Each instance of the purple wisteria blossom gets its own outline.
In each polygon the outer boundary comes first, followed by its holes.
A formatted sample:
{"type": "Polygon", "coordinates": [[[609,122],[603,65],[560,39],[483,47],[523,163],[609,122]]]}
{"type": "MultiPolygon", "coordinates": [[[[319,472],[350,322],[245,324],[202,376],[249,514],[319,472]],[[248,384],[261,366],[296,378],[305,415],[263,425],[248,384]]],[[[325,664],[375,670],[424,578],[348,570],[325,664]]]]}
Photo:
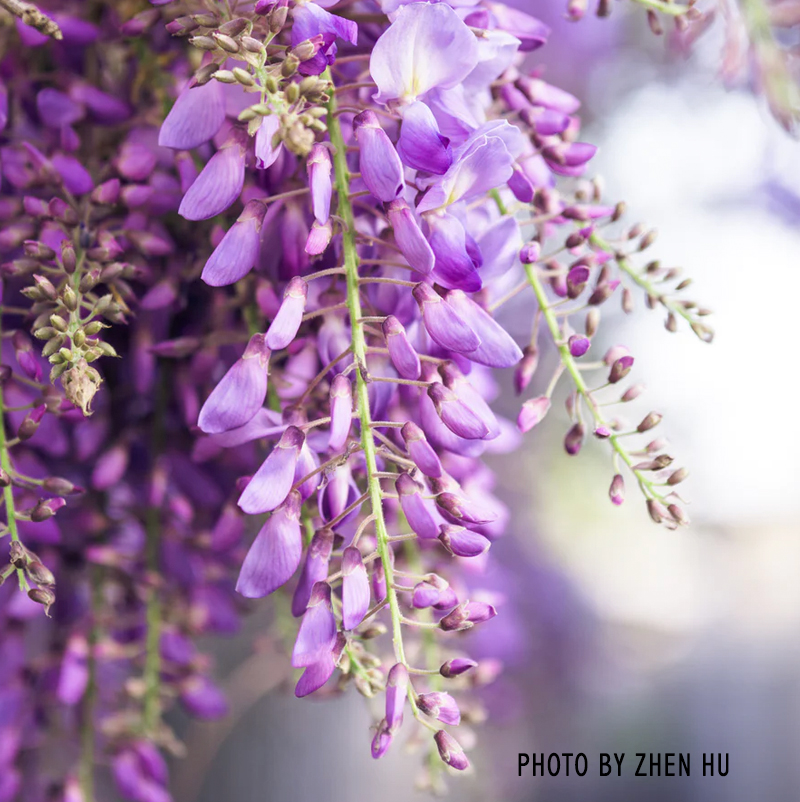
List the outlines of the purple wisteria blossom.
{"type": "MultiPolygon", "coordinates": [[[[593,446],[611,454],[609,500],[618,507],[634,487],[644,494],[642,513],[671,530],[689,522],[676,487],[686,478],[657,434],[658,410],[627,423],[621,413],[644,389],[627,381],[635,359],[624,345],[601,350],[601,310],[613,302],[632,312],[636,290],[664,314],[669,332],[684,324],[708,342],[707,309],[680,295],[689,283],[655,260],[638,265],[656,231],[622,223],[623,205],[608,203],[589,171],[597,148],[580,138],[579,99],[549,82],[525,60],[550,34],[537,18],[493,0],[338,2],[268,0],[246,3],[157,0],[145,5],[51,0],[42,11],[30,3],[0,3],[20,19],[1,27],[7,54],[0,69],[2,349],[0,372],[0,480],[7,559],[0,570],[0,800],[51,798],[93,802],[101,766],[127,800],[170,802],[168,760],[182,751],[167,714],[174,704],[201,720],[228,715],[225,687],[202,648],[208,636],[235,633],[245,610],[274,602],[272,622],[258,642],[284,654],[285,677],[294,668],[296,697],[355,691],[375,702],[372,757],[407,744],[426,751],[422,786],[439,791],[446,770],[464,771],[474,739],[461,723],[482,718],[477,690],[498,676],[495,662],[471,659],[467,630],[490,629],[505,602],[484,587],[509,515],[484,456],[512,452],[551,412],[556,387],[569,383],[564,449],[572,457],[593,446]],[[523,396],[515,426],[493,407],[505,379],[523,396]]],[[[568,15],[578,20],[583,4],[572,0],[568,15]]]]}

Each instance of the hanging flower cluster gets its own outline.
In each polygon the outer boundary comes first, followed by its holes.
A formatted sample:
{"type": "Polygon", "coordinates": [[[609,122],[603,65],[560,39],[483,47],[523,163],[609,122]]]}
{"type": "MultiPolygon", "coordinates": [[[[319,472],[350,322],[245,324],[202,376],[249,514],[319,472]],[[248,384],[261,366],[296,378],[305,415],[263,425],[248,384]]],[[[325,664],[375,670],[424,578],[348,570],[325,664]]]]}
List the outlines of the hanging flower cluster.
{"type": "Polygon", "coordinates": [[[671,529],[689,522],[676,486],[688,475],[666,450],[657,410],[627,421],[624,408],[644,391],[630,380],[635,356],[623,345],[595,353],[602,311],[614,304],[631,313],[637,293],[662,312],[669,332],[684,324],[705,342],[712,338],[705,309],[685,296],[681,271],[645,258],[656,231],[623,222],[624,205],[604,200],[599,182],[585,176],[596,148],[580,139],[579,100],[528,69],[526,56],[547,42],[543,23],[500,2],[328,1],[158,2],[134,15],[135,3],[52,3],[46,15],[28,3],[0,3],[20,19],[0,29],[2,92],[2,335],[0,459],[9,560],[2,569],[0,650],[0,802],[55,793],[90,802],[99,756],[109,758],[120,793],[137,802],[168,799],[165,752],[179,754],[181,746],[162,718],[175,699],[201,718],[224,715],[226,703],[194,641],[202,634],[235,631],[244,599],[289,594],[281,631],[293,631],[297,697],[351,685],[376,705],[371,754],[384,756],[410,716],[419,725],[414,740],[428,754],[426,783],[439,786],[441,769],[469,767],[457,726],[481,718],[473,690],[495,679],[497,665],[470,659],[464,633],[503,612],[497,594],[481,587],[481,574],[509,518],[483,456],[511,452],[548,413],[556,386],[569,382],[564,450],[576,456],[590,439],[610,454],[610,500],[622,505],[628,483],[638,487],[651,519],[671,529]],[[500,371],[510,371],[522,400],[515,423],[491,409],[500,371]],[[549,348],[558,356],[556,372],[542,377],[538,355],[549,348]]]}

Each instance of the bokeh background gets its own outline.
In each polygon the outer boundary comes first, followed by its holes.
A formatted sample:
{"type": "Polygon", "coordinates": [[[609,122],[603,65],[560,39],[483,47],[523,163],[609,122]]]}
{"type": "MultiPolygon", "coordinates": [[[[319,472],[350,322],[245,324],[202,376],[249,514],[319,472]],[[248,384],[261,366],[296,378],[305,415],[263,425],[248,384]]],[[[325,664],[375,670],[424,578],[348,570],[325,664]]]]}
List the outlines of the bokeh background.
{"type": "MultiPolygon", "coordinates": [[[[633,342],[637,377],[648,386],[641,410],[660,409],[678,462],[693,472],[684,486],[693,526],[673,533],[653,525],[631,487],[626,505],[614,509],[606,497],[612,467],[603,446],[589,443],[578,459],[566,456],[560,444],[568,423],[560,405],[517,454],[494,458],[501,496],[514,512],[507,536],[492,548],[496,563],[488,582],[506,592],[509,601],[475,647],[502,658],[508,672],[484,694],[490,715],[470,753],[477,772],[451,781],[453,799],[526,801],[685,800],[736,802],[797,800],[800,790],[800,509],[797,325],[800,290],[800,145],[783,132],[747,87],[727,88],[718,76],[722,32],[712,31],[687,58],[650,33],[643,14],[616,4],[612,18],[571,24],[562,20],[563,1],[517,3],[553,26],[551,45],[533,55],[549,79],[583,97],[584,138],[601,146],[593,167],[605,178],[608,198],[626,200],[630,219],[658,226],[657,257],[694,277],[693,297],[714,308],[715,343],[704,346],[687,331],[669,335],[660,313],[641,308],[631,317],[604,315],[603,341],[592,348],[633,342]],[[517,778],[517,752],[586,752],[591,769],[584,778],[517,778]],[[636,752],[692,752],[691,778],[633,778],[636,752]],[[699,757],[704,752],[730,753],[727,778],[702,778],[699,757]],[[626,752],[622,779],[597,777],[598,752],[626,752]]],[[[413,797],[417,758],[397,748],[377,764],[369,758],[370,715],[357,693],[326,702],[296,702],[286,680],[286,660],[266,643],[253,654],[248,641],[265,621],[257,613],[240,638],[219,648],[219,669],[232,693],[234,717],[223,725],[194,725],[186,732],[192,757],[175,767],[176,802],[279,802],[405,800],[413,797]]],[[[518,404],[507,387],[498,409],[515,417],[518,404]]],[[[537,381],[547,384],[546,365],[537,381]]]]}

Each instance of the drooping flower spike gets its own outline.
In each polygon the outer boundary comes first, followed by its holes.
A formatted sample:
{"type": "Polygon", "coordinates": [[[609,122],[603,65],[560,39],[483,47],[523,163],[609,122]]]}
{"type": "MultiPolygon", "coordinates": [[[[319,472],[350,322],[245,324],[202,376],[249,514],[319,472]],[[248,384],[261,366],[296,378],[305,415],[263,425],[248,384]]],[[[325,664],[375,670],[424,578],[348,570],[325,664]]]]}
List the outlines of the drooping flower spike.
{"type": "MultiPolygon", "coordinates": [[[[92,760],[109,765],[120,794],[139,802],[168,799],[167,766],[160,749],[171,741],[164,715],[174,703],[201,719],[224,716],[228,706],[196,639],[237,630],[245,599],[286,594],[275,606],[275,644],[292,635],[297,697],[354,688],[378,706],[371,752],[377,759],[406,738],[427,748],[425,784],[439,790],[444,770],[470,766],[456,728],[480,715],[474,690],[498,676],[495,661],[470,659],[464,632],[491,624],[509,602],[489,590],[486,571],[509,517],[483,455],[513,451],[532,428],[558,420],[551,406],[557,384],[569,382],[564,448],[570,456],[595,446],[611,455],[609,498],[618,507],[634,487],[645,495],[642,513],[670,529],[689,523],[676,487],[686,478],[655,431],[662,415],[644,409],[623,420],[643,391],[629,380],[639,361],[624,347],[599,353],[607,303],[632,312],[636,290],[664,314],[668,332],[684,324],[708,341],[707,310],[682,295],[689,282],[656,261],[638,266],[656,231],[621,223],[623,206],[609,204],[589,174],[596,148],[580,136],[579,99],[527,69],[524,55],[547,42],[547,25],[500,2],[380,0],[368,9],[322,0],[222,4],[159,0],[140,10],[52,1],[46,15],[30,4],[8,38],[0,91],[2,150],[3,364],[0,371],[0,471],[9,561],[0,571],[0,649],[5,656],[0,798],[41,785],[40,767],[60,767],[81,743],[81,762],[46,780],[66,798],[91,800],[92,760]],[[524,396],[515,426],[493,407],[505,375],[524,396]]],[[[757,52],[772,108],[783,121],[792,122],[780,61],[757,52]]],[[[697,19],[692,7],[674,3],[647,9],[652,28],[670,13],[679,26],[697,19]]],[[[580,19],[585,3],[570,0],[569,16],[580,19]]]]}

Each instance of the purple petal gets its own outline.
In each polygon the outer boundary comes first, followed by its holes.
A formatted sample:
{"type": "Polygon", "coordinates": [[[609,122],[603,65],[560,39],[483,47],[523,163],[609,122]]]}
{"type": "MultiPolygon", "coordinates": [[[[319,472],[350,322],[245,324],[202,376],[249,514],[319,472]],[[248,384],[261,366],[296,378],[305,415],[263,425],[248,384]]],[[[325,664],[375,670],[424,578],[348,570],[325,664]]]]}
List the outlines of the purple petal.
{"type": "Polygon", "coordinates": [[[396,243],[411,267],[424,275],[430,274],[433,269],[435,257],[430,245],[418,225],[415,217],[405,200],[400,197],[390,203],[387,210],[389,221],[393,229],[396,243]]]}
{"type": "Polygon", "coordinates": [[[420,538],[433,540],[438,537],[439,528],[415,481],[408,474],[402,473],[398,478],[395,483],[402,511],[411,528],[420,538]]]}
{"type": "Polygon", "coordinates": [[[422,429],[413,422],[408,422],[400,429],[410,457],[424,475],[435,478],[441,476],[443,471],[440,459],[433,448],[428,442],[422,429]]]}
{"type": "Polygon", "coordinates": [[[404,186],[403,165],[391,141],[381,126],[374,112],[365,111],[355,117],[353,124],[356,138],[359,146],[359,161],[362,179],[373,196],[382,201],[388,203],[400,195],[404,186]]]}
{"type": "Polygon", "coordinates": [[[56,129],[71,125],[83,118],[84,110],[82,106],[63,93],[51,88],[46,88],[37,93],[36,100],[37,110],[42,121],[46,126],[56,129]]]}
{"type": "Polygon", "coordinates": [[[337,374],[332,382],[330,394],[331,400],[331,420],[330,435],[328,445],[329,449],[336,451],[341,450],[347,441],[352,425],[353,411],[352,388],[350,380],[341,374],[337,374]]]}
{"type": "Polygon", "coordinates": [[[369,607],[370,597],[370,589],[369,582],[360,551],[356,548],[350,547],[344,550],[342,561],[342,574],[343,578],[342,593],[342,625],[344,630],[353,630],[360,624],[369,607]]]}
{"type": "Polygon", "coordinates": [[[302,698],[322,688],[335,671],[336,661],[333,652],[327,652],[319,661],[306,667],[301,677],[298,681],[295,688],[295,697],[302,698]]]}
{"type": "Polygon", "coordinates": [[[307,610],[303,617],[293,649],[291,663],[293,667],[305,667],[310,666],[324,659],[333,649],[336,639],[336,620],[331,609],[331,595],[330,586],[325,582],[319,582],[313,587],[307,610]]]}
{"type": "Polygon", "coordinates": [[[370,61],[370,73],[379,90],[376,100],[385,104],[397,99],[412,101],[435,88],[451,88],[462,82],[478,63],[478,48],[475,36],[447,4],[413,3],[399,9],[394,21],[374,45],[370,61]]]}
{"type": "Polygon", "coordinates": [[[424,284],[418,284],[412,292],[419,305],[422,312],[424,325],[433,340],[443,348],[460,353],[469,353],[476,350],[481,344],[480,338],[472,328],[458,314],[449,304],[430,287],[424,284]]]}
{"type": "Polygon", "coordinates": [[[297,617],[301,616],[306,610],[311,594],[314,585],[327,577],[330,557],[333,545],[333,532],[326,527],[316,532],[309,545],[305,561],[292,599],[292,614],[297,617]]]}
{"type": "Polygon", "coordinates": [[[272,350],[279,350],[287,347],[295,338],[302,322],[308,291],[308,283],[300,277],[293,277],[287,286],[281,305],[266,334],[266,344],[272,350]]]}
{"type": "Polygon", "coordinates": [[[481,279],[467,246],[467,235],[461,222],[454,216],[447,214],[437,214],[428,216],[429,229],[428,240],[435,256],[434,275],[438,283],[449,289],[459,289],[469,292],[475,292],[483,287],[481,279]]]}
{"type": "Polygon", "coordinates": [[[445,426],[458,436],[465,439],[474,440],[486,438],[490,431],[485,422],[450,390],[440,383],[432,383],[428,389],[428,395],[434,403],[437,413],[445,426]]]}
{"type": "Polygon", "coordinates": [[[419,357],[410,342],[404,327],[395,316],[389,314],[382,324],[382,329],[392,363],[401,377],[410,380],[417,380],[421,372],[421,365],[419,357]]]}
{"type": "Polygon", "coordinates": [[[468,354],[470,360],[489,367],[506,368],[516,365],[522,358],[522,351],[513,339],[487,312],[464,293],[458,290],[452,290],[447,293],[446,299],[452,309],[465,321],[481,340],[480,346],[468,354]]]}
{"type": "Polygon", "coordinates": [[[248,514],[259,514],[276,509],[288,496],[294,482],[295,472],[300,451],[305,440],[304,434],[297,427],[289,426],[275,447],[252,478],[238,500],[239,507],[248,514]]]}
{"type": "Polygon", "coordinates": [[[266,206],[262,200],[252,200],[246,205],[244,210],[232,227],[228,230],[205,264],[201,278],[212,287],[224,286],[234,283],[245,276],[257,264],[261,245],[260,236],[261,227],[266,211],[266,206]]]}
{"type": "Polygon", "coordinates": [[[283,142],[273,145],[275,134],[279,131],[281,126],[279,116],[274,114],[264,117],[256,134],[254,148],[255,148],[256,166],[260,169],[267,169],[276,161],[283,149],[283,142]]]}
{"type": "Polygon", "coordinates": [[[244,184],[245,164],[245,146],[234,138],[228,142],[218,151],[211,158],[184,196],[179,207],[179,214],[189,220],[200,220],[207,219],[221,213],[227,209],[239,198],[244,184]]]}
{"type": "Polygon", "coordinates": [[[302,538],[299,518],[301,502],[299,493],[293,492],[282,506],[272,514],[259,532],[244,560],[236,586],[237,592],[248,598],[260,598],[275,591],[289,580],[299,565],[302,553],[302,538]]]}
{"type": "Polygon", "coordinates": [[[331,180],[332,164],[329,150],[324,145],[318,144],[312,148],[307,161],[307,166],[313,209],[316,220],[321,226],[329,220],[332,194],[332,184],[331,180]]]}
{"type": "Polygon", "coordinates": [[[490,541],[481,535],[463,527],[443,524],[439,536],[440,541],[450,553],[460,557],[470,558],[479,556],[485,552],[491,545],[490,541]]]}
{"type": "Polygon", "coordinates": [[[267,369],[270,353],[264,342],[264,335],[257,334],[252,337],[244,354],[229,370],[218,384],[201,409],[198,424],[201,430],[210,434],[225,432],[242,427],[252,419],[263,405],[267,390],[267,369]]]}
{"type": "Polygon", "coordinates": [[[225,120],[225,105],[223,87],[216,81],[212,80],[203,85],[190,87],[181,92],[163,123],[159,132],[158,145],[181,150],[193,149],[213,138],[225,120]]]}
{"type": "Polygon", "coordinates": [[[385,719],[389,732],[394,733],[400,728],[403,720],[403,711],[407,695],[409,680],[407,668],[399,662],[391,668],[387,677],[386,694],[385,719]]]}
{"type": "Polygon", "coordinates": [[[403,118],[397,150],[404,163],[414,169],[439,175],[445,174],[451,165],[453,157],[449,139],[441,135],[435,118],[429,107],[420,100],[403,109],[403,118]]]}

